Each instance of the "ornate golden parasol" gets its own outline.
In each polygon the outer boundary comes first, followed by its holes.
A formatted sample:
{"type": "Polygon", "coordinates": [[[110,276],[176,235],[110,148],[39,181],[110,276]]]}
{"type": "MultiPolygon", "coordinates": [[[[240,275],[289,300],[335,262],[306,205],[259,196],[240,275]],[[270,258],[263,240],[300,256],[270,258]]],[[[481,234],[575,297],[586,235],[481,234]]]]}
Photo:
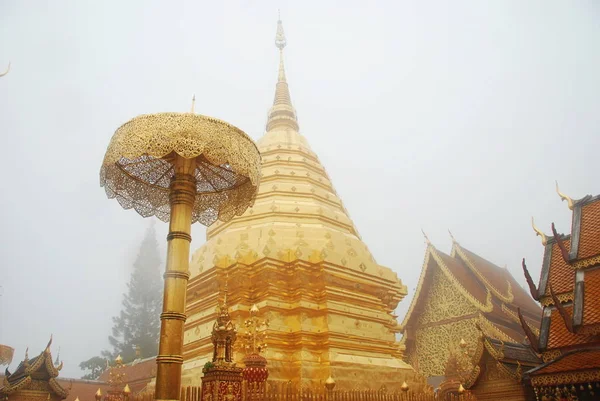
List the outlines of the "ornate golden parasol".
{"type": "Polygon", "coordinates": [[[0,344],[0,365],[9,365],[11,364],[14,353],[14,349],[11,347],[4,345],[0,344]]]}
{"type": "Polygon", "coordinates": [[[109,198],[115,198],[126,209],[134,208],[143,217],[155,216],[166,222],[170,221],[168,238],[167,261],[165,278],[163,312],[161,316],[161,335],[157,359],[156,400],[179,400],[186,299],[186,289],[189,276],[190,225],[196,221],[208,226],[217,220],[228,221],[236,215],[240,215],[254,202],[260,179],[260,154],[253,141],[241,130],[223,121],[194,113],[190,113],[163,113],[138,116],[117,129],[108,147],[100,173],[100,180],[109,198]]]}

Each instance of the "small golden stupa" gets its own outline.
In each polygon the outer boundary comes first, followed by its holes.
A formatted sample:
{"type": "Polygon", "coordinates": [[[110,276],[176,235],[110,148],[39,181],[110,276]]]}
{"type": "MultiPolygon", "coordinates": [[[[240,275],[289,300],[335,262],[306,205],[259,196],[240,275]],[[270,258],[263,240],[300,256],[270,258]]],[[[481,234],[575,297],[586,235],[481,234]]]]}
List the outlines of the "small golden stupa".
{"type": "MultiPolygon", "coordinates": [[[[194,253],[190,265],[191,277],[188,288],[187,322],[185,328],[183,385],[199,385],[203,365],[212,357],[211,332],[219,299],[219,289],[228,283],[230,313],[237,326],[242,327],[255,303],[260,309],[261,317],[268,321],[268,348],[263,355],[268,361],[269,380],[290,381],[304,386],[323,385],[329,377],[334,378],[338,389],[358,388],[399,390],[405,380],[416,391],[414,370],[401,359],[403,347],[395,338],[399,329],[394,310],[408,291],[392,270],[378,264],[361,238],[318,158],[300,132],[296,112],[292,104],[283,62],[283,50],[286,44],[282,23],[278,21],[276,44],[280,52],[279,70],[273,105],[269,111],[265,134],[257,143],[262,156],[262,177],[255,205],[227,223],[218,222],[207,229],[207,242],[194,253]]],[[[239,351],[235,357],[239,363],[245,355],[239,351]]]]}

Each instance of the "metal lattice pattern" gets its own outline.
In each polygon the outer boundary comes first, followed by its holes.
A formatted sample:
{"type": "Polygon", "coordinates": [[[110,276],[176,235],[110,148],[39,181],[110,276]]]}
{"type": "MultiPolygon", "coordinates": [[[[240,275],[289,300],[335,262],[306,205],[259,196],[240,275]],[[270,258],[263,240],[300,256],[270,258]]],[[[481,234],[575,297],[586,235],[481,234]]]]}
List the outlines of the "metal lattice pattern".
{"type": "Polygon", "coordinates": [[[176,113],[163,113],[136,117],[119,128],[115,133],[108,148],[100,174],[100,180],[109,198],[116,198],[124,209],[134,208],[143,217],[155,216],[164,221],[168,221],[170,217],[169,188],[174,172],[172,161],[173,152],[188,159],[195,158],[196,195],[192,218],[192,222],[199,222],[208,226],[217,220],[226,221],[244,212],[254,201],[260,178],[260,155],[253,142],[240,130],[222,121],[199,115],[176,113]]]}

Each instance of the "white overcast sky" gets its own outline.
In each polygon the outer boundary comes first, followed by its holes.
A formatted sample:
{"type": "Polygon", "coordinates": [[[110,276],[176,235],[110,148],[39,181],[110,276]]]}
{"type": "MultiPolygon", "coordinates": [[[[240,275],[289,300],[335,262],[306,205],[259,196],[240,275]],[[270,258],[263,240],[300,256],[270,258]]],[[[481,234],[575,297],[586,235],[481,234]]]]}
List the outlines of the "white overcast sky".
{"type": "MultiPolygon", "coordinates": [[[[278,52],[273,44],[279,7],[289,44],[285,51],[287,76],[302,131],[321,160],[359,230],[378,262],[395,269],[410,291],[397,310],[401,319],[408,307],[421,269],[425,248],[421,227],[439,249],[449,252],[451,244],[447,229],[467,248],[507,268],[523,283],[519,260],[526,256],[533,275],[538,276],[543,251],[529,224],[532,215],[547,233],[553,220],[561,232],[570,232],[570,212],[554,192],[554,179],[574,198],[600,193],[598,166],[600,111],[600,2],[547,0],[447,1],[108,1],[75,0],[37,1],[0,0],[0,71],[11,61],[11,72],[0,79],[0,129],[3,147],[0,166],[4,176],[0,201],[0,343],[16,347],[13,369],[30,346],[30,356],[42,350],[51,333],[65,363],[63,376],[80,377],[78,363],[107,347],[112,315],[117,315],[133,261],[149,221],[107,199],[99,184],[99,167],[114,129],[137,114],[189,110],[191,95],[196,94],[196,112],[221,118],[242,128],[255,139],[262,136],[276,81],[278,52]]],[[[194,230],[193,249],[204,243],[204,229],[198,225],[194,230]]],[[[157,224],[160,242],[165,242],[166,224],[157,224]]]]}

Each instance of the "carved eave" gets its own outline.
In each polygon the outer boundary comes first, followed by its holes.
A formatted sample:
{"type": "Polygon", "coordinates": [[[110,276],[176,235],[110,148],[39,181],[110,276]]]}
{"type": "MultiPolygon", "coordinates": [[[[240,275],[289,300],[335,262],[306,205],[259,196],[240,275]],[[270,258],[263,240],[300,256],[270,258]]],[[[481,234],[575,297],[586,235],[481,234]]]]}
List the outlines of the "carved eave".
{"type": "Polygon", "coordinates": [[[557,298],[550,284],[550,293],[556,307],[568,331],[572,333],[576,333],[573,326],[573,317],[569,315],[569,314],[563,306],[561,302],[557,298]]]}
{"type": "Polygon", "coordinates": [[[521,312],[520,308],[517,308],[517,311],[520,322],[523,329],[532,348],[536,353],[540,353],[539,343],[539,339],[538,338],[533,332],[526,321],[525,320],[521,312]]]}
{"type": "Polygon", "coordinates": [[[522,261],[522,266],[527,283],[528,284],[531,296],[536,300],[539,300],[539,294],[540,296],[538,289],[535,285],[531,276],[528,270],[525,262],[525,258],[523,258],[522,261]]]}

